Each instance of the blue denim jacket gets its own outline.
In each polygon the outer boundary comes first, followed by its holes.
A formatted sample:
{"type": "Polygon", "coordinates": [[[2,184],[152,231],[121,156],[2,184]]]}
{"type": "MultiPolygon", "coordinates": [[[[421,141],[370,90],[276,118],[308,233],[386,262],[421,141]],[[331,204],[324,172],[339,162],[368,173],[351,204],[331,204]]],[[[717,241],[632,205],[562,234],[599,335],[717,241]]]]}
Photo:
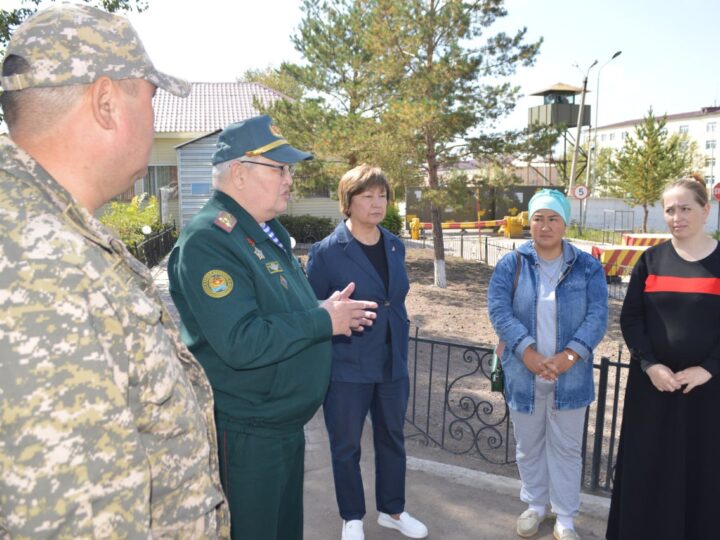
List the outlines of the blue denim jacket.
{"type": "MultiPolygon", "coordinates": [[[[593,349],[602,339],[607,328],[608,304],[606,280],[599,261],[563,240],[564,266],[556,289],[557,317],[556,353],[569,348],[581,355],[575,364],[558,378],[555,387],[555,408],[559,410],[574,409],[586,406],[595,399],[593,376],[593,349]]],[[[501,359],[504,374],[505,395],[509,407],[519,412],[532,413],[534,409],[535,375],[522,363],[522,356],[528,346],[535,344],[537,331],[538,257],[530,240],[517,248],[522,262],[517,288],[512,301],[512,288],[517,264],[515,253],[509,253],[498,262],[490,282],[488,294],[488,308],[491,321],[499,338],[507,345],[501,359]]]]}

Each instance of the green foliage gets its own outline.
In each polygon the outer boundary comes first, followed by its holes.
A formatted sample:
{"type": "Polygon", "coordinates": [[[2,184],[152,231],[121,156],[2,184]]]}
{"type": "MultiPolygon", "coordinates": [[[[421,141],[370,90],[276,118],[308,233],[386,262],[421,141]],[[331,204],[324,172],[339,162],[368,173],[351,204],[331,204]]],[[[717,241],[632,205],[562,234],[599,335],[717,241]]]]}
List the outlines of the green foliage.
{"type": "Polygon", "coordinates": [[[682,176],[689,174],[695,160],[693,146],[689,144],[686,136],[677,134],[669,135],[666,128],[666,117],[656,118],[651,108],[641,124],[635,127],[635,136],[626,138],[623,146],[611,163],[610,168],[617,181],[615,193],[623,197],[631,206],[638,205],[643,207],[644,213],[642,231],[647,233],[647,222],[649,210],[660,198],[663,190],[668,182],[682,176]]]}
{"type": "Polygon", "coordinates": [[[400,215],[398,207],[394,204],[390,204],[387,209],[386,215],[381,224],[385,228],[394,234],[399,235],[402,229],[403,221],[400,215]]]}
{"type": "Polygon", "coordinates": [[[577,224],[572,224],[567,227],[565,236],[569,239],[578,239],[601,243],[605,241],[603,231],[599,229],[592,229],[585,227],[582,230],[580,234],[577,224]]]}
{"type": "Polygon", "coordinates": [[[150,226],[153,233],[162,230],[163,226],[159,220],[159,210],[156,196],[150,197],[143,195],[133,197],[132,201],[128,203],[114,201],[110,203],[110,207],[100,218],[101,222],[116,233],[119,238],[127,245],[138,243],[146,239],[141,229],[145,226],[150,226]]]}
{"type": "Polygon", "coordinates": [[[288,231],[291,237],[295,238],[296,242],[301,243],[313,243],[321,240],[328,235],[334,230],[335,225],[330,218],[317,217],[309,215],[281,215],[278,219],[288,231]]]}
{"type": "MultiPolygon", "coordinates": [[[[471,1],[455,0],[303,0],[303,18],[293,40],[304,61],[301,65],[283,64],[278,71],[297,81],[306,91],[298,101],[279,101],[264,111],[273,116],[287,138],[300,147],[311,150],[318,159],[304,165],[294,189],[301,192],[325,186],[329,189],[346,170],[366,161],[382,167],[397,193],[428,178],[430,189],[441,193],[446,187],[437,174],[440,169],[477,153],[482,157],[498,155],[514,143],[519,154],[521,144],[539,146],[543,154],[549,142],[538,133],[509,136],[502,134],[477,136],[478,131],[492,129],[495,122],[513,108],[520,89],[506,81],[519,65],[532,66],[542,40],[527,43],[524,28],[513,34],[489,31],[494,22],[506,15],[502,0],[471,1]]],[[[436,259],[444,259],[442,232],[438,227],[434,236],[436,259]]],[[[433,206],[433,221],[439,225],[439,207],[433,206]]],[[[444,287],[444,274],[435,281],[444,287]]]]}
{"type": "Polygon", "coordinates": [[[304,93],[304,89],[300,83],[286,71],[269,66],[263,69],[247,69],[242,76],[238,78],[238,82],[250,82],[259,83],[279,92],[291,99],[296,100],[301,99],[304,93]]]}

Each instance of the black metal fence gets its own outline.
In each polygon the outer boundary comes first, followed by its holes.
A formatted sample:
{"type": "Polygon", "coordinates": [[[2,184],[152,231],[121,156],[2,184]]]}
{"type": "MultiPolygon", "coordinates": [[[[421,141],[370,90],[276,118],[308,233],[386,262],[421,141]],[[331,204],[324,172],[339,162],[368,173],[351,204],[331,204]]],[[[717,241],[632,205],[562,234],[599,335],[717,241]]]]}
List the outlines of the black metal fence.
{"type": "Polygon", "coordinates": [[[149,235],[142,242],[128,246],[129,251],[140,261],[150,268],[155,266],[172,250],[177,236],[174,224],[168,226],[161,231],[149,235]]]}
{"type": "MultiPolygon", "coordinates": [[[[503,255],[515,249],[517,245],[525,241],[521,239],[511,242],[503,241],[486,236],[468,235],[461,231],[459,234],[442,236],[446,254],[470,260],[478,261],[488,265],[494,267],[503,255]]],[[[613,263],[607,273],[612,274],[606,276],[609,297],[614,299],[623,300],[626,292],[630,274],[633,267],[613,263]]],[[[424,237],[418,240],[403,239],[406,246],[420,248],[432,248],[432,239],[424,237]]]]}
{"type": "MultiPolygon", "coordinates": [[[[416,332],[410,339],[410,368],[411,386],[410,399],[406,418],[408,439],[418,439],[424,444],[440,448],[453,454],[486,461],[498,465],[512,465],[515,461],[515,442],[507,405],[502,393],[491,392],[489,379],[492,350],[484,347],[420,338],[416,332]]],[[[594,365],[597,393],[597,400],[588,408],[583,438],[583,486],[590,491],[610,492],[611,488],[620,429],[621,407],[629,364],[621,363],[619,351],[618,361],[603,358],[594,365]]]]}

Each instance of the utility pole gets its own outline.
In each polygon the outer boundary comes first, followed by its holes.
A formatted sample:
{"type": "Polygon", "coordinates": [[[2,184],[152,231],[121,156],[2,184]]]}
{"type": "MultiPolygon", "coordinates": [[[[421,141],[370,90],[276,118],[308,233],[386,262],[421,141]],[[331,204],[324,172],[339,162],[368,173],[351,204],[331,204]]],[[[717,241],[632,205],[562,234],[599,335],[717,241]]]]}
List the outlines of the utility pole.
{"type": "Polygon", "coordinates": [[[588,76],[590,71],[598,62],[596,59],[589,67],[585,73],[581,95],[581,100],[578,115],[575,142],[568,189],[568,195],[571,195],[574,185],[575,174],[580,143],[580,139],[583,116],[583,112],[587,87],[588,76]]]}

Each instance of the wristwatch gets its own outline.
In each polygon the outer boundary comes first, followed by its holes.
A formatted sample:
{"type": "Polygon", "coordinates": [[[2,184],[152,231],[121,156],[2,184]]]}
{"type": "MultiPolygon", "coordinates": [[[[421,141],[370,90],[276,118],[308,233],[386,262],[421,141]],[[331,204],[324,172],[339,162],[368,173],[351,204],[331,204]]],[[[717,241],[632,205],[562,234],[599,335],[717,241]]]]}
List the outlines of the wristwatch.
{"type": "Polygon", "coordinates": [[[575,353],[572,352],[568,352],[567,354],[567,358],[570,362],[574,363],[578,358],[579,360],[579,356],[576,357],[575,353]]]}

